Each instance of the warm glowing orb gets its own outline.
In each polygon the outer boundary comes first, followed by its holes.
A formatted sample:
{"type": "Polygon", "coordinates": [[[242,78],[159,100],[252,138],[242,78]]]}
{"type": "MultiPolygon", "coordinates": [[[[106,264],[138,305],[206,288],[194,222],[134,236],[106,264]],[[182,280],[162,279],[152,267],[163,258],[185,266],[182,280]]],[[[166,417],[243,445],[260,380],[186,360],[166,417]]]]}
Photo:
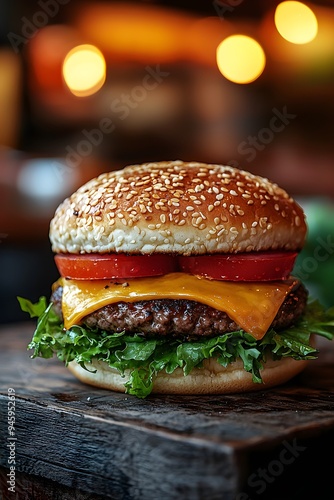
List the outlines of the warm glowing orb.
{"type": "Polygon", "coordinates": [[[79,45],[81,46],[74,47],[65,57],[63,65],[63,76],[66,84],[72,93],[77,96],[87,96],[96,93],[104,84],[106,77],[106,63],[103,55],[99,49],[92,45],[79,45]]]}
{"type": "Polygon", "coordinates": [[[242,84],[249,83],[257,79],[262,73],[265,67],[266,59],[264,51],[259,43],[251,37],[243,35],[237,34],[228,37],[221,42],[217,48],[216,58],[218,67],[224,77],[233,82],[242,84]]]}
{"type": "Polygon", "coordinates": [[[305,44],[311,42],[316,37],[318,30],[318,24],[316,16],[312,10],[306,5],[297,1],[284,1],[277,6],[274,19],[276,27],[281,36],[288,41],[295,44],[305,44]]]}

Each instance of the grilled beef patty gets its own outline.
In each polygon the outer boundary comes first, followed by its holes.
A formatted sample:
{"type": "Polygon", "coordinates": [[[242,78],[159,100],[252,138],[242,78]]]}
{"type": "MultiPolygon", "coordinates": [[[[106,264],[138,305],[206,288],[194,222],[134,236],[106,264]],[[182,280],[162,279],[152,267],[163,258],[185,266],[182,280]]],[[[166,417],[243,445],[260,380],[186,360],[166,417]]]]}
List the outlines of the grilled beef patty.
{"type": "MultiPolygon", "coordinates": [[[[226,313],[195,301],[185,300],[159,299],[155,300],[140,301],[132,303],[122,302],[107,305],[90,314],[83,318],[82,323],[91,328],[97,328],[112,332],[120,332],[124,331],[128,334],[139,334],[149,337],[166,336],[188,340],[197,340],[203,337],[211,337],[241,329],[226,313]]],[[[283,329],[296,322],[303,312],[307,302],[308,292],[302,284],[298,283],[294,289],[289,293],[279,310],[271,326],[277,330],[283,329]]],[[[58,287],[53,293],[51,299],[54,309],[58,316],[62,318],[61,304],[62,292],[62,287],[58,287]]]]}

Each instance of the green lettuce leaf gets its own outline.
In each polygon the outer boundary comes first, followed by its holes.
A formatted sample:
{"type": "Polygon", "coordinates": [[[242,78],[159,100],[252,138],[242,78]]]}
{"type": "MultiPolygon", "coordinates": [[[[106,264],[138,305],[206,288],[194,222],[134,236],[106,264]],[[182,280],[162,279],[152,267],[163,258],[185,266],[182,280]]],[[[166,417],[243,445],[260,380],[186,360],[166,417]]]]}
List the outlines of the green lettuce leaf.
{"type": "Polygon", "coordinates": [[[28,349],[34,350],[32,357],[50,358],[55,354],[65,365],[74,360],[88,371],[94,371],[91,364],[93,359],[106,362],[109,366],[117,370],[123,375],[126,370],[130,378],[125,384],[126,392],[141,398],[148,396],[152,390],[154,379],[158,372],[164,371],[170,374],[180,367],[186,376],[196,367],[201,367],[204,360],[214,357],[224,368],[241,357],[245,370],[252,374],[252,378],[255,383],[262,383],[261,370],[269,351],[275,360],[284,357],[291,357],[297,360],[316,359],[318,351],[310,345],[310,334],[320,335],[330,340],[334,339],[334,306],[326,311],[318,301],[310,301],[304,315],[294,326],[282,331],[269,330],[259,342],[249,334],[241,330],[198,341],[184,342],[180,340],[146,339],[138,333],[132,336],[122,333],[112,333],[97,329],[92,329],[78,324],[66,330],[44,296],[35,304],[26,299],[18,297],[21,308],[33,318],[37,318],[37,325],[28,349]]]}

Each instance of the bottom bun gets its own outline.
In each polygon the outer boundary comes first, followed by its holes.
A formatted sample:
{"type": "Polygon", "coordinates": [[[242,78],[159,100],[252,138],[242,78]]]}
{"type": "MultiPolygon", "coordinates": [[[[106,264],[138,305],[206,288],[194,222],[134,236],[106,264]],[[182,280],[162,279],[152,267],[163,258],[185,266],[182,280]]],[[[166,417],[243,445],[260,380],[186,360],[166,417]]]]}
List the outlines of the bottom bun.
{"type": "MultiPolygon", "coordinates": [[[[252,382],[252,375],[244,370],[242,360],[237,360],[224,369],[214,358],[204,360],[202,368],[194,368],[189,375],[184,376],[182,368],[177,368],[171,375],[164,372],[159,372],[154,381],[152,393],[165,394],[222,394],[261,390],[275,386],[286,382],[301,372],[306,366],[309,361],[297,361],[292,358],[284,358],[274,361],[269,359],[265,364],[261,374],[264,384],[252,382]]],[[[129,374],[125,372],[124,377],[116,370],[108,366],[106,362],[94,360],[88,367],[97,371],[93,373],[84,369],[74,361],[69,363],[68,368],[80,381],[94,386],[119,392],[125,392],[124,384],[129,380],[129,374]]]]}

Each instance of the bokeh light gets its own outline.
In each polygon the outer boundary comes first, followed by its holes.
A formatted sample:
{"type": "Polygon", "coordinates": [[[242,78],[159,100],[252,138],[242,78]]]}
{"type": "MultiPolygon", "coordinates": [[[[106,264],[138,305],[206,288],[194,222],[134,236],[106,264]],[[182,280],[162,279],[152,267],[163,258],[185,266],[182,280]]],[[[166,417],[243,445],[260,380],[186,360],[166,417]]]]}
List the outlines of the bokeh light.
{"type": "Polygon", "coordinates": [[[74,95],[82,97],[91,95],[97,92],[104,84],[106,77],[106,63],[103,55],[97,47],[85,44],[74,47],[66,56],[63,65],[63,77],[67,86],[74,95]]]}
{"type": "Polygon", "coordinates": [[[283,38],[292,43],[297,44],[305,44],[311,42],[316,37],[318,30],[318,24],[316,16],[311,8],[301,2],[295,1],[284,1],[278,5],[275,11],[275,24],[278,31],[283,38]]]}
{"type": "Polygon", "coordinates": [[[249,83],[257,79],[262,73],[265,67],[266,59],[264,51],[259,43],[254,39],[246,35],[236,34],[228,37],[221,42],[217,48],[216,57],[218,67],[223,76],[234,83],[244,84],[249,83]]]}

